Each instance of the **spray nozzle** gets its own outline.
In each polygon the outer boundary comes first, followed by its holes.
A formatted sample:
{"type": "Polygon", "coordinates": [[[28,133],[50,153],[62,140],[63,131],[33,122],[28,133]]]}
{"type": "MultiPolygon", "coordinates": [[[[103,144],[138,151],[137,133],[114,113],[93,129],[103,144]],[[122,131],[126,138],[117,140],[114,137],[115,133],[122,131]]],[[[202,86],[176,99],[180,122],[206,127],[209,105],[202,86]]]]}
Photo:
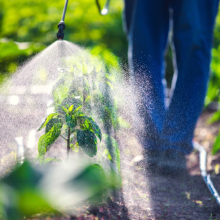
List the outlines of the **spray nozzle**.
{"type": "Polygon", "coordinates": [[[58,25],[58,30],[59,28],[57,35],[57,39],[63,39],[64,37],[63,29],[64,30],[65,29],[65,25],[64,21],[60,21],[58,25]]]}

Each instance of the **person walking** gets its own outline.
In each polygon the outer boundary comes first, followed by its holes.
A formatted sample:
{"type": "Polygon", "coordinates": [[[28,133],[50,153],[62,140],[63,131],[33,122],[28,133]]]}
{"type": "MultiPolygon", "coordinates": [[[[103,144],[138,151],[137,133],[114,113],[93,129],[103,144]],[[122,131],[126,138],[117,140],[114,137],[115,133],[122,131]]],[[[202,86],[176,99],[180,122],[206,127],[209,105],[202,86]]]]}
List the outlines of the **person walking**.
{"type": "Polygon", "coordinates": [[[125,28],[129,45],[128,53],[129,63],[129,67],[132,73],[131,77],[134,84],[141,96],[141,104],[139,110],[140,116],[145,120],[145,128],[141,141],[143,148],[147,150],[147,158],[148,162],[165,174],[177,174],[186,169],[186,164],[185,155],[190,154],[193,149],[193,135],[196,123],[202,111],[208,83],[213,33],[214,24],[218,9],[219,0],[124,0],[125,5],[124,14],[125,28]],[[165,69],[164,60],[164,56],[167,46],[169,30],[172,26],[172,31],[173,65],[175,69],[171,90],[172,97],[169,106],[165,104],[164,79],[164,73],[165,69]]]}

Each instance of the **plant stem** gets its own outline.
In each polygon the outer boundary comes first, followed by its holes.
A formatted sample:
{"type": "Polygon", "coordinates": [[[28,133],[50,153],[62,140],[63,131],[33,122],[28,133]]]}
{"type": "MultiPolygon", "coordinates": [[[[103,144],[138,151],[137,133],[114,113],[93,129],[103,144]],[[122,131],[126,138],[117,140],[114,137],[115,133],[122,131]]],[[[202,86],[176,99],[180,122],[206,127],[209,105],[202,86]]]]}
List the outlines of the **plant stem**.
{"type": "Polygon", "coordinates": [[[68,127],[68,131],[67,142],[67,158],[69,156],[70,146],[70,127],[68,127]]]}
{"type": "Polygon", "coordinates": [[[61,137],[67,141],[67,140],[64,136],[60,135],[61,137]]]}

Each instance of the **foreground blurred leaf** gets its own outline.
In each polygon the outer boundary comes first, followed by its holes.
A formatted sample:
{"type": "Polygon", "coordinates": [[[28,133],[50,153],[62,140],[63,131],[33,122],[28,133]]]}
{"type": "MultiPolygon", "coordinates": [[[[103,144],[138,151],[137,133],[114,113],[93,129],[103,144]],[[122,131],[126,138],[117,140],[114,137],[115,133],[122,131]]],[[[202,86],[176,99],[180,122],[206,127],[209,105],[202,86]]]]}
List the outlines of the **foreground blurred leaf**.
{"type": "Polygon", "coordinates": [[[51,207],[51,206],[44,197],[39,190],[35,189],[36,190],[31,190],[27,188],[24,191],[20,192],[18,192],[18,208],[20,212],[21,212],[23,216],[31,216],[31,215],[40,213],[45,212],[49,212],[53,210],[51,207]]]}
{"type": "Polygon", "coordinates": [[[85,165],[84,163],[84,159],[80,157],[80,160],[70,160],[62,164],[53,166],[49,169],[44,169],[44,174],[37,171],[26,161],[19,167],[12,172],[0,182],[0,219],[9,220],[15,220],[22,219],[22,217],[28,217],[34,214],[48,213],[55,214],[60,213],[51,207],[62,207],[62,212],[70,207],[71,213],[73,212],[73,205],[81,204],[89,200],[93,202],[100,202],[107,189],[113,189],[119,187],[120,181],[119,183],[120,178],[116,172],[112,172],[106,176],[104,169],[99,164],[85,165]]]}
{"type": "Polygon", "coordinates": [[[6,177],[2,179],[2,182],[0,182],[0,209],[4,215],[4,219],[9,220],[15,220],[20,219],[24,216],[29,216],[38,213],[43,212],[47,212],[53,210],[47,200],[42,194],[38,186],[39,182],[43,177],[42,173],[36,171],[26,160],[24,163],[13,171],[6,177]]]}
{"type": "Polygon", "coordinates": [[[9,186],[17,190],[22,190],[28,187],[28,188],[32,188],[36,186],[42,177],[42,174],[34,169],[33,168],[29,163],[25,161],[22,165],[17,168],[11,173],[2,180],[5,183],[9,186]]]}
{"type": "Polygon", "coordinates": [[[81,172],[71,180],[65,184],[73,186],[77,183],[77,185],[82,185],[83,183],[84,190],[86,190],[89,196],[90,194],[94,195],[94,194],[102,192],[107,186],[107,184],[104,170],[103,169],[100,165],[96,164],[94,164],[87,167],[81,172]]]}

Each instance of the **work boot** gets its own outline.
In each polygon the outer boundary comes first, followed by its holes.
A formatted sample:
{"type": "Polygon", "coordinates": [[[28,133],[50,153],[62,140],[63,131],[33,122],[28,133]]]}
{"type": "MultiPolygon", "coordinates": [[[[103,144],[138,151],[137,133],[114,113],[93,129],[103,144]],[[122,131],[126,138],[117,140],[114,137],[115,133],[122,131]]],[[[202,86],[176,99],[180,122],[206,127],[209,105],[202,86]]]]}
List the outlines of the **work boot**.
{"type": "Polygon", "coordinates": [[[185,154],[182,153],[182,152],[172,149],[168,149],[164,151],[163,151],[161,156],[160,161],[158,165],[159,172],[160,174],[174,177],[178,176],[178,177],[182,175],[186,175],[187,173],[186,161],[185,154]]]}

